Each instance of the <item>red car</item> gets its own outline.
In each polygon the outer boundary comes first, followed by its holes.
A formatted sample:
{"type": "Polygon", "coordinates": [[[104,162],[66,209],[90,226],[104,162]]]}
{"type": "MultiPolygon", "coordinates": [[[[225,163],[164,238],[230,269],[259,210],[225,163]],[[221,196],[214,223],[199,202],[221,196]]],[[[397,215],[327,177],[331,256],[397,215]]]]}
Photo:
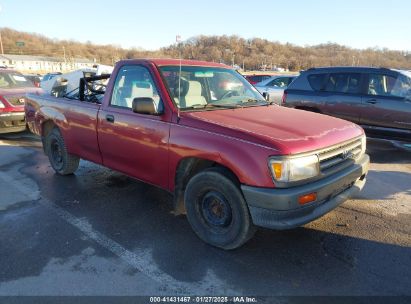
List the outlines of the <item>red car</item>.
{"type": "Polygon", "coordinates": [[[250,83],[254,85],[255,84],[263,81],[273,76],[274,75],[268,75],[263,74],[259,75],[246,75],[244,76],[250,83]]]}
{"type": "Polygon", "coordinates": [[[27,74],[23,76],[28,80],[32,82],[35,87],[40,87],[41,81],[41,79],[39,75],[27,74]]]}
{"type": "Polygon", "coordinates": [[[312,221],[335,208],[363,187],[368,169],[369,157],[365,153],[365,137],[362,128],[350,122],[319,114],[272,105],[265,100],[260,93],[231,67],[208,62],[164,59],[147,60],[125,60],[117,63],[106,89],[91,82],[102,81],[106,76],[86,77],[80,80],[79,91],[62,98],[29,94],[25,109],[29,129],[41,136],[45,151],[55,172],[61,175],[73,174],[78,167],[80,158],[95,162],[166,190],[173,194],[175,214],[184,213],[196,234],[207,243],[225,249],[237,248],[251,238],[257,226],[275,229],[290,229],[312,221]]]}
{"type": "Polygon", "coordinates": [[[25,99],[25,94],[35,92],[39,90],[28,80],[21,74],[12,70],[0,70],[0,133],[7,133],[24,131],[26,128],[24,109],[25,99]]]}

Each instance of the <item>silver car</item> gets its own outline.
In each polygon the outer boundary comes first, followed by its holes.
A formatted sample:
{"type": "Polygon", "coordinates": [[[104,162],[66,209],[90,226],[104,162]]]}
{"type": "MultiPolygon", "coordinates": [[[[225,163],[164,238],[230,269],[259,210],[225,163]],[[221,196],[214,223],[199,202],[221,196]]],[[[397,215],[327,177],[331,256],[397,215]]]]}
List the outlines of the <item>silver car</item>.
{"type": "Polygon", "coordinates": [[[298,75],[276,75],[254,85],[259,92],[264,95],[269,95],[269,100],[277,104],[281,104],[282,95],[284,91],[288,86],[298,75]]]}

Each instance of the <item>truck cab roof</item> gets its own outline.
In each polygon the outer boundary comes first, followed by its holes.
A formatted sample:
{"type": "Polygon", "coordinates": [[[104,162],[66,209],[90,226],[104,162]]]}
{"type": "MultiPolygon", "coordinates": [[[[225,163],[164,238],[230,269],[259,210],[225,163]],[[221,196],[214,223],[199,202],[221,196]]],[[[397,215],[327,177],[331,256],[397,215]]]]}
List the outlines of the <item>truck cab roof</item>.
{"type": "Polygon", "coordinates": [[[181,65],[186,66],[199,66],[214,67],[218,67],[232,69],[230,66],[223,64],[213,62],[201,61],[197,60],[175,59],[162,59],[160,58],[156,59],[152,59],[148,58],[146,59],[128,59],[119,61],[118,64],[122,64],[126,63],[133,64],[145,62],[146,63],[153,63],[158,66],[168,66],[172,65],[177,66],[181,64],[181,65]]]}

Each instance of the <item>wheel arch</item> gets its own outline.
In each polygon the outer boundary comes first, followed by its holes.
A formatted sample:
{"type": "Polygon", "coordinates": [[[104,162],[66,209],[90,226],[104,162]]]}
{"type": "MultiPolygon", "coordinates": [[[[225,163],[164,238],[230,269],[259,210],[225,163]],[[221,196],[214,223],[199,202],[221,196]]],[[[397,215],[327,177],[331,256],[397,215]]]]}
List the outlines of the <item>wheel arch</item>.
{"type": "Polygon", "coordinates": [[[190,179],[198,173],[208,169],[214,168],[217,171],[232,181],[238,186],[241,184],[238,178],[232,170],[216,161],[203,158],[195,157],[187,157],[180,160],[178,164],[175,172],[174,181],[174,215],[185,214],[184,199],[184,194],[188,183],[190,179]]]}
{"type": "Polygon", "coordinates": [[[43,146],[43,150],[47,155],[46,146],[46,139],[47,137],[54,128],[56,127],[58,128],[57,124],[51,119],[49,119],[44,121],[43,121],[40,128],[40,133],[43,146]]]}

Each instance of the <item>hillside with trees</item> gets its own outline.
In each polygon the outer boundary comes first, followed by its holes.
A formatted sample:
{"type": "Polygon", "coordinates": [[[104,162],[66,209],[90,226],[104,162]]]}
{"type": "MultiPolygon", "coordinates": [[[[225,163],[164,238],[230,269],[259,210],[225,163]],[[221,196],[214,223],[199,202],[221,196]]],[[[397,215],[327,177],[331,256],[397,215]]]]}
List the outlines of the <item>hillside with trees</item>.
{"type": "Polygon", "coordinates": [[[289,43],[285,44],[258,38],[246,39],[236,36],[199,36],[191,38],[177,45],[171,45],[155,51],[148,51],[141,49],[125,49],[115,45],[97,45],[90,42],[83,43],[71,40],[54,40],[38,34],[16,31],[9,28],[1,28],[4,53],[9,54],[40,55],[57,57],[94,59],[98,62],[105,64],[112,64],[120,59],[134,58],[159,57],[179,58],[180,54],[184,59],[195,59],[233,64],[243,67],[247,70],[270,69],[278,67],[296,71],[316,66],[347,66],[354,65],[387,67],[405,69],[411,69],[411,53],[386,49],[371,48],[362,50],[351,48],[333,43],[329,43],[312,46],[297,46],[289,43]],[[24,46],[19,46],[17,42],[24,42],[24,46]]]}

